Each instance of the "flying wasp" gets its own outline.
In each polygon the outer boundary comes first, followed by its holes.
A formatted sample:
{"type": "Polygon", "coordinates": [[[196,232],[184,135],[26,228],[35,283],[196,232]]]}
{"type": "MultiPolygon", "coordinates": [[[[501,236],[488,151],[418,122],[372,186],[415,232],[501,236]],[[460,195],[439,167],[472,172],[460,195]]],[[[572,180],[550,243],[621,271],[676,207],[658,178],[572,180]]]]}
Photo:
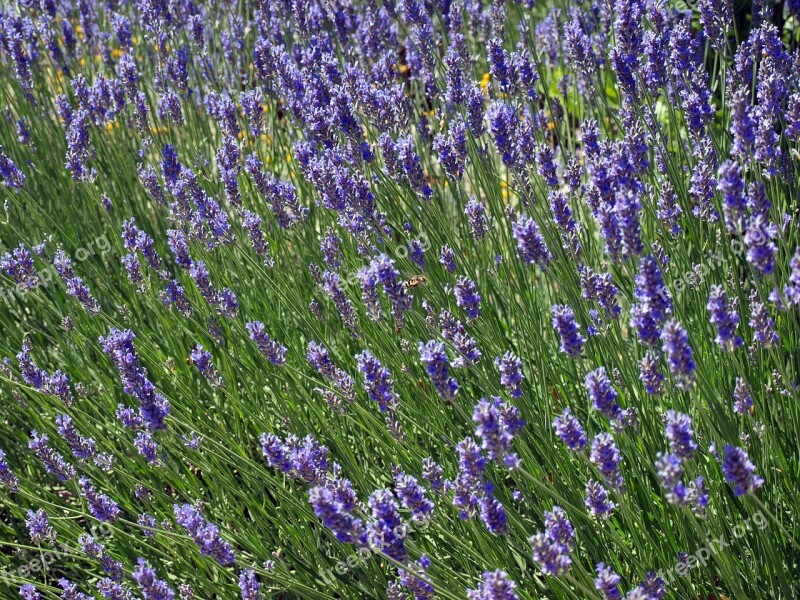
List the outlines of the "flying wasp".
{"type": "Polygon", "coordinates": [[[404,282],[404,286],[406,289],[410,289],[414,288],[427,281],[426,277],[422,275],[417,275],[408,280],[404,282]]]}

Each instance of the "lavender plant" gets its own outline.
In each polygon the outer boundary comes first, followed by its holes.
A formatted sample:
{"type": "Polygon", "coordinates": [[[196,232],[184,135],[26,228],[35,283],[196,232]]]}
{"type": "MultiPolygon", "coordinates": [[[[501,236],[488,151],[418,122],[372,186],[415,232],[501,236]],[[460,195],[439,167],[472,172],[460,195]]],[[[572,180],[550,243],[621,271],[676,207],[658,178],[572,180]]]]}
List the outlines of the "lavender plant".
{"type": "Polygon", "coordinates": [[[37,599],[344,598],[534,599],[797,598],[800,539],[797,493],[800,464],[800,228],[800,9],[797,2],[447,0],[191,2],[187,0],[28,0],[0,5],[0,326],[0,597],[37,599]]]}

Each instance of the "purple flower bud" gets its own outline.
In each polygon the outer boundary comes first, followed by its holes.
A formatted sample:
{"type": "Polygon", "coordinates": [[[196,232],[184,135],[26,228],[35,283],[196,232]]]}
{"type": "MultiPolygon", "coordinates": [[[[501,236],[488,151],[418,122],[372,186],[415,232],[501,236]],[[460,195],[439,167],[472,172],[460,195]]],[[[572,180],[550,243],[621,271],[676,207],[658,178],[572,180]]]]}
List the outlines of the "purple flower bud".
{"type": "Polygon", "coordinates": [[[457,306],[464,309],[469,319],[476,319],[481,315],[480,303],[482,299],[477,290],[475,283],[471,280],[463,276],[460,276],[454,288],[457,306]]]}
{"type": "Polygon", "coordinates": [[[567,354],[571,358],[576,358],[581,355],[585,339],[580,333],[580,326],[575,320],[573,311],[568,305],[552,305],[552,325],[556,330],[560,337],[560,351],[567,354]]]}
{"type": "Polygon", "coordinates": [[[739,315],[733,304],[728,302],[727,294],[722,286],[716,285],[711,287],[707,308],[710,314],[710,322],[715,326],[717,333],[715,340],[723,349],[730,352],[743,345],[743,339],[735,332],[739,322],[739,315]]]}
{"type": "Polygon", "coordinates": [[[239,579],[239,585],[242,600],[261,600],[262,596],[259,583],[254,572],[249,569],[244,569],[240,572],[239,579]]]}
{"type": "Polygon", "coordinates": [[[740,496],[750,494],[763,485],[764,480],[755,473],[755,466],[749,459],[747,452],[741,448],[728,445],[725,449],[722,467],[726,480],[733,486],[735,496],[740,496]]]}
{"type": "Polygon", "coordinates": [[[604,432],[596,435],[592,442],[590,457],[591,462],[596,466],[605,480],[606,484],[612,488],[617,490],[621,490],[623,485],[623,478],[619,470],[620,454],[612,436],[604,432]]]}
{"type": "Polygon", "coordinates": [[[694,382],[696,365],[693,359],[693,352],[688,342],[688,336],[685,330],[674,318],[666,324],[661,334],[661,339],[663,343],[662,349],[667,356],[671,372],[679,389],[688,390],[694,382]]]}
{"type": "Polygon", "coordinates": [[[174,592],[165,581],[157,579],[155,570],[151,568],[144,558],[139,558],[137,565],[133,571],[132,576],[139,586],[144,600],[174,600],[175,596],[174,592]]]}
{"type": "Polygon", "coordinates": [[[229,543],[223,540],[216,525],[205,520],[202,514],[190,504],[177,505],[173,507],[177,523],[183,527],[199,548],[202,555],[212,557],[222,566],[227,566],[233,564],[235,556],[229,543]]]}
{"type": "Polygon", "coordinates": [[[102,522],[106,522],[113,523],[119,516],[119,508],[117,504],[105,494],[100,493],[95,490],[88,478],[82,476],[78,481],[81,487],[83,495],[87,502],[89,509],[93,516],[102,522]]]}
{"type": "Polygon", "coordinates": [[[49,523],[46,512],[42,509],[38,509],[37,511],[27,510],[27,518],[25,522],[31,541],[35,544],[39,545],[43,542],[54,542],[57,536],[57,532],[49,523]]]}
{"type": "Polygon", "coordinates": [[[437,392],[442,399],[446,401],[452,401],[458,393],[459,385],[455,378],[449,376],[449,362],[443,343],[437,343],[434,339],[424,343],[420,342],[418,348],[420,355],[420,360],[425,366],[427,372],[437,392]]]}
{"type": "Polygon", "coordinates": [[[604,519],[609,517],[611,512],[617,505],[609,500],[609,492],[598,482],[594,480],[590,480],[586,487],[586,495],[585,504],[591,515],[599,519],[604,519]]]}

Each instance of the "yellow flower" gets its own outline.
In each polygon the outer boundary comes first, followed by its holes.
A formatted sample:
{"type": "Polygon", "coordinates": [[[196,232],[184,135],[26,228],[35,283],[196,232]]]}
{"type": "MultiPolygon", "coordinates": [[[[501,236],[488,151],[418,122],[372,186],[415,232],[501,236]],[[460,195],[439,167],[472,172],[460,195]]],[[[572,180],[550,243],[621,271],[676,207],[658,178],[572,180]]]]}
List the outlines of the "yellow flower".
{"type": "Polygon", "coordinates": [[[490,77],[491,77],[489,72],[485,72],[480,83],[480,87],[485,91],[490,81],[490,77]]]}

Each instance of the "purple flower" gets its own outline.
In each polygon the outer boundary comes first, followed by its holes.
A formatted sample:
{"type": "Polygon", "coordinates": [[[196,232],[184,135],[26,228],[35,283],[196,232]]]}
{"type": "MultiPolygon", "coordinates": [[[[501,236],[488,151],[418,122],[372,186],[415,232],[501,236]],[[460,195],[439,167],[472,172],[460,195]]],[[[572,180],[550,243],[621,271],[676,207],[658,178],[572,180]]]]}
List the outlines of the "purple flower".
{"type": "Polygon", "coordinates": [[[664,377],[658,367],[658,359],[652,351],[648,351],[639,363],[640,373],[640,379],[644,385],[647,393],[653,395],[660,395],[663,391],[663,385],[664,377]]]}
{"type": "Polygon", "coordinates": [[[483,494],[483,479],[486,462],[479,447],[470,436],[457,444],[456,449],[459,456],[459,473],[453,485],[454,490],[453,505],[462,510],[461,519],[469,518],[477,505],[479,496],[483,494]]]}
{"type": "Polygon", "coordinates": [[[354,307],[343,291],[340,275],[334,272],[325,271],[323,275],[323,288],[333,302],[341,316],[343,321],[351,333],[355,338],[358,334],[358,322],[354,307]]]}
{"type": "Polygon", "coordinates": [[[245,327],[248,332],[250,338],[257,346],[262,353],[273,365],[282,366],[285,364],[285,357],[287,349],[274,340],[267,334],[263,323],[254,320],[253,322],[247,323],[245,327]]]}
{"type": "Polygon", "coordinates": [[[622,190],[616,194],[615,210],[618,218],[621,237],[623,257],[631,257],[639,255],[644,249],[641,239],[640,215],[642,207],[637,191],[631,190],[622,190]]]}
{"type": "Polygon", "coordinates": [[[454,288],[457,306],[464,309],[469,319],[475,319],[479,317],[481,313],[480,304],[482,298],[478,292],[475,283],[471,280],[463,276],[460,276],[454,288]]]}
{"type": "MultiPolygon", "coordinates": [[[[398,569],[399,581],[400,585],[408,590],[414,596],[415,600],[431,600],[434,596],[435,589],[424,577],[431,563],[427,555],[422,555],[420,559],[409,569],[398,569]]],[[[405,595],[398,588],[397,592],[400,598],[405,599],[405,595]]],[[[389,600],[392,599],[391,592],[387,588],[387,594],[389,594],[389,600]]]]}
{"type": "Polygon", "coordinates": [[[682,460],[687,460],[691,458],[698,446],[693,440],[692,421],[688,415],[669,410],[666,415],[666,425],[665,430],[666,436],[670,443],[670,451],[682,460]]]}
{"type": "Polygon", "coordinates": [[[509,392],[511,398],[519,398],[522,394],[520,384],[524,377],[521,360],[508,350],[502,357],[495,358],[495,365],[498,369],[500,373],[500,382],[509,392]]]}
{"type": "Polygon", "coordinates": [[[444,343],[431,340],[426,343],[420,342],[418,348],[420,355],[420,360],[425,366],[427,372],[437,392],[442,399],[448,402],[453,400],[458,393],[459,385],[455,378],[449,376],[449,361],[445,349],[444,343]]]}
{"type": "Polygon", "coordinates": [[[369,544],[374,550],[384,553],[398,562],[404,563],[407,559],[407,553],[404,543],[405,533],[405,526],[399,513],[397,505],[391,492],[385,489],[374,491],[367,502],[372,514],[372,518],[367,525],[367,533],[369,544]]]}
{"type": "Polygon", "coordinates": [[[471,198],[465,208],[465,213],[468,218],[473,238],[477,241],[482,241],[486,233],[487,222],[486,224],[485,208],[482,203],[474,198],[471,198]]]}
{"type": "Polygon", "coordinates": [[[576,358],[581,355],[586,340],[580,333],[580,326],[575,320],[573,311],[568,305],[552,305],[552,325],[556,330],[560,337],[560,351],[567,354],[571,358],[576,358]]]}
{"type": "Polygon", "coordinates": [[[271,467],[277,467],[286,473],[292,473],[310,485],[315,485],[325,479],[325,473],[328,469],[327,448],[319,443],[310,435],[301,441],[295,436],[289,436],[285,444],[275,434],[262,434],[260,438],[263,453],[271,467]]]}
{"type": "Polygon", "coordinates": [[[549,194],[550,205],[554,220],[559,230],[562,237],[564,249],[569,250],[576,256],[580,254],[581,250],[581,244],[578,238],[576,223],[566,195],[562,192],[558,191],[551,191],[549,194]]]}
{"type": "Polygon", "coordinates": [[[134,444],[139,454],[145,458],[148,462],[154,464],[158,462],[158,448],[150,432],[148,431],[141,431],[136,436],[134,440],[134,444]]]}
{"type": "Polygon", "coordinates": [[[31,584],[25,584],[19,588],[19,595],[25,600],[41,600],[41,595],[35,587],[31,584]]]}
{"type": "Polygon", "coordinates": [[[595,580],[595,589],[600,592],[604,600],[620,600],[622,597],[619,587],[620,576],[602,562],[596,566],[598,576],[595,580]]]}
{"type": "Polygon", "coordinates": [[[320,248],[323,254],[324,258],[326,264],[333,269],[338,269],[341,265],[341,257],[342,259],[341,247],[342,239],[336,235],[334,230],[330,227],[328,227],[325,234],[322,238],[320,244],[320,248]]]}
{"type": "Polygon", "coordinates": [[[201,555],[213,557],[221,566],[227,566],[233,564],[235,555],[228,542],[223,540],[216,525],[205,520],[202,514],[190,504],[176,505],[173,507],[177,523],[186,529],[188,533],[200,550],[201,555]]]}
{"type": "Polygon", "coordinates": [[[243,225],[247,231],[253,246],[254,251],[260,256],[264,257],[264,265],[268,268],[274,267],[274,261],[269,254],[269,246],[261,226],[262,220],[260,216],[245,209],[242,210],[243,220],[243,225]]]}
{"type": "Polygon", "coordinates": [[[586,389],[595,409],[607,418],[613,420],[619,419],[621,415],[621,409],[617,402],[618,395],[606,373],[605,367],[601,367],[587,374],[584,382],[586,389]]]}
{"type": "Polygon", "coordinates": [[[574,529],[565,512],[560,506],[554,506],[552,512],[544,512],[545,531],[551,538],[569,550],[573,550],[575,546],[574,529]]]}
{"type": "Polygon", "coordinates": [[[37,511],[27,510],[27,518],[25,522],[31,541],[35,544],[39,545],[43,542],[54,542],[57,536],[57,532],[49,523],[47,515],[43,509],[38,509],[37,511]]]}
{"type": "Polygon", "coordinates": [[[223,381],[212,361],[212,356],[210,352],[204,350],[202,345],[198,343],[191,353],[191,360],[201,373],[214,387],[222,387],[223,381]]]}
{"type": "Polygon", "coordinates": [[[307,354],[307,360],[328,382],[339,390],[346,400],[351,401],[355,400],[355,384],[352,377],[332,362],[326,347],[312,340],[308,345],[307,354]]]}
{"type": "Polygon", "coordinates": [[[33,256],[30,251],[26,249],[24,245],[20,244],[19,247],[15,248],[11,253],[7,253],[0,258],[0,266],[11,278],[15,284],[24,286],[27,289],[33,289],[39,285],[39,277],[35,268],[33,256]]]}
{"type": "Polygon", "coordinates": [[[447,271],[452,273],[456,271],[455,254],[453,250],[449,246],[445,244],[441,249],[439,261],[445,268],[447,271]]]}
{"type": "Polygon", "coordinates": [[[441,466],[434,462],[431,457],[428,457],[423,460],[422,467],[422,475],[424,479],[435,493],[441,495],[444,491],[445,485],[443,479],[443,470],[441,466]]]}
{"type": "Polygon", "coordinates": [[[84,553],[93,558],[98,560],[102,569],[109,575],[111,579],[118,581],[123,578],[123,567],[121,563],[113,559],[107,554],[103,545],[98,543],[90,536],[86,535],[82,535],[78,540],[84,553]]]}
{"type": "Polygon", "coordinates": [[[405,286],[401,280],[399,271],[394,267],[394,261],[385,254],[381,254],[371,261],[369,268],[372,272],[377,282],[381,284],[392,305],[392,312],[397,326],[401,327],[404,321],[404,313],[411,308],[412,297],[409,295],[405,286]]]}
{"type": "Polygon", "coordinates": [[[731,0],[699,0],[698,5],[700,16],[700,20],[704,28],[706,34],[712,45],[719,51],[723,53],[727,46],[727,41],[726,34],[733,21],[733,6],[731,0]]]}
{"type": "Polygon", "coordinates": [[[165,581],[157,579],[155,570],[150,567],[144,558],[139,558],[137,565],[133,571],[132,576],[139,586],[144,600],[174,600],[175,596],[174,592],[165,581]]]}
{"type": "Polygon", "coordinates": [[[684,471],[681,458],[673,454],[663,454],[659,453],[655,465],[662,486],[665,490],[665,497],[670,504],[681,507],[690,506],[697,517],[704,517],[709,497],[705,489],[703,477],[699,477],[687,486],[682,481],[684,471]]]}
{"type": "Polygon", "coordinates": [[[349,481],[344,480],[312,488],[309,492],[309,501],[316,516],[322,520],[324,526],[329,528],[340,542],[349,543],[361,543],[364,537],[364,528],[361,520],[351,514],[355,507],[355,495],[349,481]]]}
{"type": "Polygon", "coordinates": [[[142,535],[146,537],[150,537],[154,536],[155,532],[156,525],[156,521],[155,517],[146,513],[138,515],[137,524],[141,527],[142,531],[142,535]]]}
{"type": "Polygon", "coordinates": [[[517,121],[517,116],[514,109],[510,104],[500,101],[493,101],[487,113],[487,117],[489,122],[489,127],[497,148],[505,165],[512,168],[516,165],[518,158],[515,142],[515,137],[517,121]]]}
{"type": "Polygon", "coordinates": [[[609,517],[612,510],[616,507],[615,503],[609,500],[609,492],[598,482],[594,480],[590,480],[586,487],[586,495],[585,504],[591,515],[599,519],[604,519],[609,517]]]}
{"type": "Polygon", "coordinates": [[[747,205],[744,194],[744,182],[742,178],[742,169],[736,162],[728,160],[721,165],[718,172],[718,188],[723,197],[723,213],[726,226],[729,233],[734,234],[738,233],[744,229],[747,205]]]}
{"type": "Polygon", "coordinates": [[[106,338],[100,337],[100,343],[104,351],[116,365],[119,371],[125,393],[137,399],[139,403],[139,412],[149,428],[156,430],[165,428],[165,418],[169,415],[170,409],[167,399],[155,390],[154,386],[147,377],[147,370],[139,364],[139,359],[134,346],[134,333],[130,330],[122,331],[112,328],[106,338]]]}
{"type": "Polygon", "coordinates": [[[679,221],[682,210],[677,200],[677,196],[670,182],[667,181],[662,184],[657,205],[656,217],[665,225],[669,227],[669,231],[672,236],[676,236],[680,234],[682,230],[679,221]]]}
{"type": "Polygon", "coordinates": [[[596,466],[603,477],[607,485],[616,490],[621,490],[623,485],[624,481],[619,469],[620,458],[620,454],[612,436],[604,432],[596,435],[592,442],[590,457],[591,462],[596,466]]]}
{"type": "Polygon", "coordinates": [[[394,476],[394,480],[395,492],[405,508],[411,511],[413,520],[418,523],[424,523],[429,520],[433,512],[434,506],[432,502],[425,497],[425,489],[418,482],[416,478],[401,472],[397,472],[394,476]]]}
{"type": "Polygon", "coordinates": [[[249,569],[244,569],[240,572],[239,579],[239,585],[242,600],[261,600],[262,596],[259,583],[254,572],[249,569]]]}
{"type": "Polygon", "coordinates": [[[663,343],[662,349],[667,356],[671,372],[678,388],[685,391],[689,389],[695,380],[695,372],[696,365],[693,359],[693,351],[689,345],[687,333],[677,320],[673,319],[665,325],[661,335],[661,339],[663,343]]]}
{"type": "MultiPolygon", "coordinates": [[[[789,276],[789,280],[784,289],[787,302],[790,306],[800,305],[800,247],[798,247],[790,260],[789,265],[791,271],[789,276]]],[[[755,291],[751,297],[751,304],[755,300],[755,291]]],[[[777,339],[777,334],[774,338],[777,339]]],[[[772,325],[770,319],[770,326],[772,325]]]]}
{"type": "Polygon", "coordinates": [[[3,183],[10,188],[22,189],[25,181],[25,175],[8,156],[0,145],[0,175],[3,179],[3,183]]]}
{"type": "Polygon", "coordinates": [[[99,592],[105,598],[112,600],[132,600],[133,598],[131,592],[123,588],[122,585],[113,581],[109,578],[103,578],[96,584],[99,592]]]}
{"type": "Polygon", "coordinates": [[[358,368],[365,376],[364,388],[371,400],[376,402],[381,412],[389,412],[395,409],[398,402],[397,395],[394,391],[391,376],[389,372],[368,350],[364,350],[361,354],[355,356],[358,364],[358,368]]]}
{"type": "Polygon", "coordinates": [[[362,300],[366,308],[367,314],[370,320],[377,322],[382,318],[382,314],[377,289],[378,280],[375,271],[370,267],[366,267],[361,269],[357,272],[357,276],[360,282],[362,294],[362,300]]]}
{"type": "Polygon", "coordinates": [[[86,438],[80,435],[72,422],[72,418],[68,415],[56,415],[56,425],[59,434],[66,441],[76,458],[90,458],[94,457],[96,453],[94,440],[90,438],[86,438]]]}
{"type": "Polygon", "coordinates": [[[74,477],[76,473],[75,468],[64,460],[63,456],[48,446],[48,435],[43,435],[40,437],[36,431],[32,431],[28,446],[44,464],[47,472],[55,475],[61,481],[65,481],[74,477]]]}
{"type": "Polygon", "coordinates": [[[64,600],[92,600],[91,597],[80,592],[77,585],[64,578],[60,578],[58,584],[63,589],[61,599],[64,600]]]}
{"type": "Polygon", "coordinates": [[[513,224],[512,229],[512,233],[516,241],[520,255],[524,262],[528,264],[538,264],[544,270],[552,259],[552,255],[549,251],[535,221],[531,218],[521,214],[513,224]]]}
{"type": "Polygon", "coordinates": [[[447,340],[452,341],[456,351],[461,355],[452,362],[453,367],[469,366],[478,362],[482,353],[477,347],[475,340],[467,334],[466,330],[460,320],[457,320],[448,310],[443,310],[439,317],[443,337],[447,340]]]}
{"type": "Polygon", "coordinates": [[[181,315],[188,317],[193,314],[193,310],[183,288],[177,280],[173,280],[166,285],[165,291],[161,293],[162,302],[168,307],[174,305],[181,315]]]}
{"type": "Polygon", "coordinates": [[[423,199],[429,199],[433,192],[427,182],[419,157],[414,150],[414,143],[411,134],[398,139],[396,143],[397,158],[402,169],[412,189],[423,197],[423,199]]]}
{"type": "Polygon", "coordinates": [[[672,302],[668,290],[664,284],[657,260],[650,254],[641,259],[638,273],[635,278],[634,296],[636,301],[631,310],[631,325],[636,328],[638,337],[643,344],[648,345],[656,344],[660,334],[659,328],[672,312],[672,302]]]}
{"type": "Polygon", "coordinates": [[[482,449],[486,451],[487,458],[491,461],[502,461],[507,468],[514,468],[519,466],[520,461],[518,456],[514,453],[509,452],[514,435],[514,431],[510,430],[500,410],[504,405],[498,402],[491,402],[482,398],[475,407],[473,413],[473,420],[476,424],[476,434],[482,441],[482,449]]]}
{"type": "Polygon", "coordinates": [[[495,535],[507,535],[509,530],[507,522],[507,518],[504,507],[496,498],[493,494],[493,486],[490,482],[486,482],[484,494],[478,500],[478,505],[480,513],[480,517],[489,532],[495,535]]]}
{"type": "Polygon", "coordinates": [[[725,448],[722,467],[726,480],[733,486],[735,496],[740,496],[750,494],[763,485],[764,480],[755,473],[755,466],[749,459],[747,452],[742,448],[729,445],[725,448]]]}
{"type": "Polygon", "coordinates": [[[0,483],[6,485],[12,493],[17,493],[19,490],[19,484],[18,479],[14,473],[10,469],[6,461],[6,454],[0,449],[0,483]]]}
{"type": "Polygon", "coordinates": [[[734,394],[734,407],[733,409],[735,413],[745,415],[749,414],[753,406],[752,396],[748,387],[744,379],[737,376],[735,383],[734,394]]]}
{"type": "Polygon", "coordinates": [[[739,322],[739,316],[734,304],[729,302],[725,291],[723,287],[719,285],[715,285],[711,287],[707,308],[710,314],[710,322],[716,327],[717,333],[715,340],[721,347],[727,351],[732,351],[743,345],[743,339],[735,332],[739,322]]]}
{"type": "Polygon", "coordinates": [[[777,251],[777,246],[772,240],[775,235],[773,226],[764,215],[758,215],[750,219],[744,238],[745,243],[747,247],[746,258],[760,276],[766,276],[772,274],[775,268],[774,256],[777,251]]]}
{"type": "Polygon", "coordinates": [[[104,494],[97,492],[87,477],[81,477],[78,481],[82,489],[83,495],[87,502],[90,511],[95,518],[102,522],[107,522],[112,523],[118,519],[120,510],[116,502],[104,494]]]}
{"type": "Polygon", "coordinates": [[[545,514],[545,531],[532,536],[529,541],[533,549],[533,558],[539,565],[543,573],[555,577],[559,577],[567,574],[572,562],[570,554],[574,546],[574,533],[571,524],[560,507],[555,506],[552,512],[545,514]]]}
{"type": "Polygon", "coordinates": [[[589,443],[584,431],[578,419],[572,415],[569,408],[565,408],[563,412],[553,421],[553,426],[556,434],[569,449],[573,451],[580,451],[589,443]]]}
{"type": "Polygon", "coordinates": [[[510,579],[504,571],[498,570],[493,571],[487,571],[483,573],[482,580],[474,590],[470,589],[467,590],[467,598],[470,600],[518,600],[518,596],[514,591],[516,588],[516,583],[510,579]]]}

